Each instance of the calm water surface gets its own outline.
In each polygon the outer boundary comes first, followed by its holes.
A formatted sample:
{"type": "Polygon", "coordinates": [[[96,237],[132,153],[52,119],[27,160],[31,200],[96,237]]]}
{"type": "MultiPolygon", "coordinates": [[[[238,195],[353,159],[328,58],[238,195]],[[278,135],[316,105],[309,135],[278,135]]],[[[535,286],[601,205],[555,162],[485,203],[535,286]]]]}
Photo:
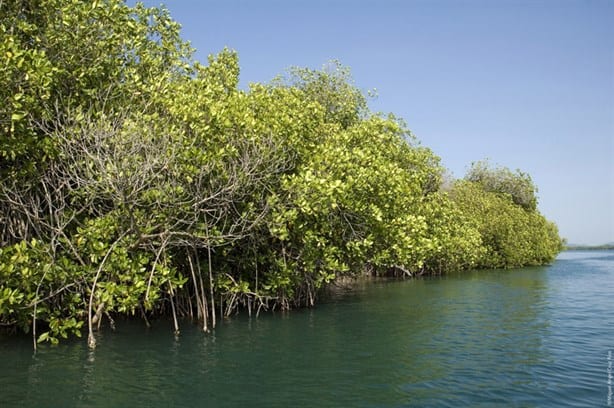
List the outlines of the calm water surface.
{"type": "Polygon", "coordinates": [[[314,309],[262,315],[258,318],[234,317],[207,336],[186,322],[179,337],[173,337],[169,322],[161,321],[148,331],[141,323],[120,323],[116,332],[102,332],[95,352],[88,351],[84,340],[40,348],[34,356],[29,338],[0,337],[0,406],[85,407],[177,406],[182,407],[274,407],[307,406],[312,407],[511,406],[524,407],[565,406],[592,407],[607,406],[613,385],[608,385],[608,370],[611,374],[614,348],[614,252],[564,252],[552,267],[502,271],[479,271],[431,279],[367,283],[314,309]]]}

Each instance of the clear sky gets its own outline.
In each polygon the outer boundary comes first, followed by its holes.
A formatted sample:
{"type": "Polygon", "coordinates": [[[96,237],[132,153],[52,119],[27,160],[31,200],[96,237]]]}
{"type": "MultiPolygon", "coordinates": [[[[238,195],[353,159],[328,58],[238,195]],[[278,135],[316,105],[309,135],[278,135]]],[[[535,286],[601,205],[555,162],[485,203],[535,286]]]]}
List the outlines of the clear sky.
{"type": "MultiPolygon", "coordinates": [[[[422,144],[432,148],[455,177],[462,177],[471,162],[487,158],[493,163],[529,172],[539,189],[539,208],[545,216],[558,224],[561,234],[572,243],[597,244],[614,241],[614,1],[609,0],[296,0],[166,0],[165,4],[175,19],[182,24],[182,36],[197,49],[196,57],[204,63],[208,54],[216,53],[226,46],[239,52],[242,87],[251,82],[267,82],[290,66],[320,67],[329,60],[337,59],[351,68],[357,86],[364,90],[377,89],[378,97],[369,103],[372,110],[394,113],[403,118],[422,144]]],[[[159,5],[162,0],[148,1],[146,5],[159,5]]]]}

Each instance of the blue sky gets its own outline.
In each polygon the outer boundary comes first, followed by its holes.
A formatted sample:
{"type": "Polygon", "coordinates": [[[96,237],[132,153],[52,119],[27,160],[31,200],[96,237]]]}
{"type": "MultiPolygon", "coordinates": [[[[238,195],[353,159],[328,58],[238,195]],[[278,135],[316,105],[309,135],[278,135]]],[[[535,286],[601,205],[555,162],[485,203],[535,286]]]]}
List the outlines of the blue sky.
{"type": "MultiPolygon", "coordinates": [[[[356,85],[364,90],[377,89],[378,97],[369,103],[372,110],[394,113],[403,118],[422,144],[431,148],[456,177],[462,177],[471,162],[487,158],[493,163],[528,172],[539,188],[539,207],[544,215],[558,224],[561,234],[573,243],[597,244],[614,241],[614,0],[498,0],[381,0],[377,1],[325,0],[231,0],[207,1],[169,0],[164,2],[174,18],[182,24],[182,34],[197,50],[196,57],[204,63],[208,54],[216,53],[226,46],[239,52],[242,87],[251,82],[266,82],[292,65],[318,68],[333,58],[351,68],[356,85]]],[[[160,5],[159,1],[144,1],[149,6],[160,5]]]]}

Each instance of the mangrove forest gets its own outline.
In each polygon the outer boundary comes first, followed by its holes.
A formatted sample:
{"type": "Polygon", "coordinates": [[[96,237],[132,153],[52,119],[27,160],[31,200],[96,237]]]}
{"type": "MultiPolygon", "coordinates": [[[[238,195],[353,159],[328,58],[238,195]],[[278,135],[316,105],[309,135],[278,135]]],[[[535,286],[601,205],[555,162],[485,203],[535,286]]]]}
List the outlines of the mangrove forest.
{"type": "Polygon", "coordinates": [[[113,326],[115,319],[132,316],[148,324],[151,319],[167,315],[178,332],[182,321],[190,319],[209,332],[223,318],[241,310],[246,314],[314,305],[322,289],[339,280],[365,276],[416,276],[477,268],[508,268],[551,263],[563,246],[556,225],[539,213],[534,182],[528,174],[480,161],[472,164],[464,178],[455,180],[448,177],[439,157],[419,142],[399,117],[369,111],[367,95],[354,84],[348,69],[334,60],[319,70],[293,67],[268,83],[253,83],[243,90],[239,85],[239,65],[237,53],[225,48],[202,64],[195,60],[190,45],[180,37],[180,26],[164,8],[130,7],[120,0],[0,0],[0,197],[0,325],[3,330],[30,333],[34,343],[57,342],[70,336],[86,336],[90,348],[96,345],[95,331],[102,325],[113,326]]]}

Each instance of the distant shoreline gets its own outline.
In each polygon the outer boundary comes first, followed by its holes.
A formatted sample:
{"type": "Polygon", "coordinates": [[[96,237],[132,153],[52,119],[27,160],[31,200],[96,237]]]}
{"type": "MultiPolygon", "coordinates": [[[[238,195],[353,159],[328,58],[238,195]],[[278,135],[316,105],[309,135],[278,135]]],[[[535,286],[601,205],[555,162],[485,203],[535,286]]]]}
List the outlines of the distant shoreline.
{"type": "Polygon", "coordinates": [[[565,247],[566,252],[567,251],[590,250],[614,250],[614,244],[606,244],[604,245],[574,245],[565,247]]]}

